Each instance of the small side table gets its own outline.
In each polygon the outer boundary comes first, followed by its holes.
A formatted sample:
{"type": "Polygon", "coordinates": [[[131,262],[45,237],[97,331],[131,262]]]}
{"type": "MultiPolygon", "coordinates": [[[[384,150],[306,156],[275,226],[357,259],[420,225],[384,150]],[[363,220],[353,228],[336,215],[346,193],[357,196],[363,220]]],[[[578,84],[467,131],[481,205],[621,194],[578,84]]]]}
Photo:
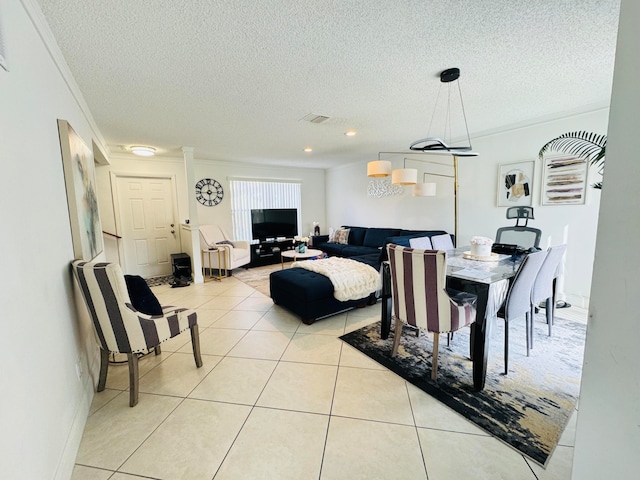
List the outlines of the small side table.
{"type": "Polygon", "coordinates": [[[201,251],[203,283],[206,283],[205,266],[204,261],[206,253],[208,255],[209,265],[209,278],[215,280],[220,281],[228,276],[228,263],[227,258],[230,254],[230,250],[227,245],[221,244],[216,247],[201,251]],[[217,253],[218,261],[218,276],[213,276],[213,269],[211,261],[211,255],[214,251],[217,253]],[[222,266],[224,263],[224,274],[222,274],[222,266]]]}
{"type": "Polygon", "coordinates": [[[284,269],[284,259],[287,258],[292,259],[294,262],[298,259],[303,259],[315,257],[323,254],[322,250],[306,248],[305,253],[298,253],[295,249],[291,250],[281,251],[281,259],[282,269],[284,269]]]}

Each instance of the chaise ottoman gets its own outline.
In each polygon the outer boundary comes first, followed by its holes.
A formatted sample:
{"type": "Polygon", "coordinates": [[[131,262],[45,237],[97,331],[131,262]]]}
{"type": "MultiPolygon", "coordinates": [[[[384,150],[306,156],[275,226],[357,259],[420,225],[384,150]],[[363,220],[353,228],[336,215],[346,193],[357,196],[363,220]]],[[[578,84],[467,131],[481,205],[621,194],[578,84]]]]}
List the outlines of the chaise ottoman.
{"type": "Polygon", "coordinates": [[[323,275],[306,269],[293,267],[289,269],[277,271],[270,274],[270,295],[275,304],[282,306],[299,316],[305,324],[312,324],[315,320],[341,312],[352,308],[375,304],[377,300],[375,292],[357,300],[339,301],[334,298],[334,288],[330,279],[323,275]]]}

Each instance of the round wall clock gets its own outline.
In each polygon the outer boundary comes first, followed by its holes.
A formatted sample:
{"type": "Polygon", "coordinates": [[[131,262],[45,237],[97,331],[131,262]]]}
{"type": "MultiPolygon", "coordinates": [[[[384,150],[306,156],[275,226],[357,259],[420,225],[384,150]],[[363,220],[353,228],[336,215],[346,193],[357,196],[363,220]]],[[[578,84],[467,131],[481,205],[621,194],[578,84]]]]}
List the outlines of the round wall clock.
{"type": "Polygon", "coordinates": [[[224,191],[222,185],[216,180],[208,178],[204,178],[196,183],[196,199],[202,204],[206,206],[214,206],[219,204],[222,200],[224,196],[224,191]]]}

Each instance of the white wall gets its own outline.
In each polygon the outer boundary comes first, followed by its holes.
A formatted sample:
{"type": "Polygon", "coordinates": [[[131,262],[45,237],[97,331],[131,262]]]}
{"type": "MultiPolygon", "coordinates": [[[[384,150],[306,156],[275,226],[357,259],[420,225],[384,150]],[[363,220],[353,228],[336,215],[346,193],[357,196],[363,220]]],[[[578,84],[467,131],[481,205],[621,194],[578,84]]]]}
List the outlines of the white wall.
{"type": "Polygon", "coordinates": [[[639,342],[640,312],[638,306],[638,293],[640,289],[640,252],[634,245],[640,231],[640,197],[637,193],[640,180],[640,166],[637,149],[638,122],[637,117],[640,110],[640,91],[637,86],[640,75],[640,32],[637,27],[637,20],[640,16],[640,3],[633,0],[622,0],[609,125],[605,178],[598,229],[593,281],[574,457],[573,478],[577,480],[605,479],[637,479],[640,474],[640,394],[639,342]]]}
{"type": "MultiPolygon", "coordinates": [[[[224,189],[225,195],[221,203],[212,207],[197,204],[196,211],[198,225],[213,223],[221,225],[232,236],[231,210],[229,178],[242,178],[282,180],[299,180],[302,185],[302,218],[300,228],[303,234],[313,231],[313,222],[316,221],[325,226],[325,171],[320,169],[283,168],[237,163],[197,160],[197,151],[194,151],[194,174],[197,181],[202,178],[212,178],[218,180],[224,189]]],[[[174,176],[176,180],[179,222],[184,224],[187,219],[193,222],[189,215],[188,196],[195,195],[195,185],[187,185],[183,158],[143,158],[127,155],[111,156],[111,164],[97,168],[96,175],[100,197],[100,206],[104,230],[115,232],[115,214],[111,195],[110,174],[165,175],[174,176]]]]}
{"type": "MultiPolygon", "coordinates": [[[[74,286],[70,269],[73,251],[57,125],[57,118],[67,119],[89,147],[98,135],[82,112],[19,0],[1,0],[0,5],[0,20],[10,72],[0,69],[0,155],[3,171],[0,192],[4,234],[0,238],[0,248],[3,253],[2,305],[0,351],[2,398],[0,402],[0,478],[21,479],[69,478],[93,394],[89,363],[95,361],[95,351],[86,317],[78,320],[75,307],[74,286]],[[76,363],[83,369],[81,380],[76,377],[76,363]]],[[[33,8],[33,2],[25,1],[26,8],[33,8]]]]}
{"type": "MultiPolygon", "coordinates": [[[[535,177],[533,183],[533,205],[536,218],[529,224],[543,230],[542,247],[568,242],[564,283],[564,297],[572,304],[586,306],[588,301],[595,244],[595,235],[598,216],[600,191],[588,187],[586,205],[558,206],[540,206],[540,193],[542,162],[537,160],[538,150],[549,140],[566,132],[578,130],[606,133],[608,110],[603,110],[573,116],[495,135],[472,139],[473,147],[480,155],[476,157],[459,157],[459,246],[467,244],[472,236],[481,235],[493,238],[498,227],[515,223],[505,218],[506,207],[497,207],[497,180],[499,164],[535,160],[535,177]]],[[[332,169],[327,172],[327,217],[332,227],[347,224],[369,226],[383,226],[422,229],[442,229],[454,233],[452,180],[428,176],[426,181],[435,181],[438,185],[437,197],[411,197],[411,187],[405,187],[402,195],[377,198],[367,196],[366,161],[332,169]]],[[[418,161],[407,161],[407,167],[418,168],[420,179],[423,172],[451,174],[452,170],[422,163],[418,161]]],[[[404,156],[382,156],[392,161],[394,169],[402,166],[404,156]]],[[[430,155],[424,159],[452,164],[448,157],[430,155]]],[[[596,181],[599,177],[593,170],[589,183],[596,181]]]]}

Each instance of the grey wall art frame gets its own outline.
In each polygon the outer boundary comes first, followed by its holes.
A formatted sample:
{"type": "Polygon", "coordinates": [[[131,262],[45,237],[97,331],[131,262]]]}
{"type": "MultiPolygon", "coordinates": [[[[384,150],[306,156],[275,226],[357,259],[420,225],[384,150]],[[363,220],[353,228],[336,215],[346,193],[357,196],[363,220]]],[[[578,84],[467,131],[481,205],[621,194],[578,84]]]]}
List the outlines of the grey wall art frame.
{"type": "Polygon", "coordinates": [[[523,206],[531,206],[533,189],[534,167],[535,163],[532,161],[523,161],[525,162],[508,163],[499,165],[498,173],[497,204],[500,207],[523,206]]]}
{"type": "Polygon", "coordinates": [[[103,240],[96,193],[95,169],[93,153],[72,128],[67,121],[59,119],[58,126],[71,229],[74,258],[78,259],[89,260],[93,259],[103,251],[103,240]]]}
{"type": "Polygon", "coordinates": [[[544,158],[542,182],[541,205],[578,205],[585,204],[585,199],[587,190],[588,162],[584,159],[572,156],[550,156],[544,158]]]}

